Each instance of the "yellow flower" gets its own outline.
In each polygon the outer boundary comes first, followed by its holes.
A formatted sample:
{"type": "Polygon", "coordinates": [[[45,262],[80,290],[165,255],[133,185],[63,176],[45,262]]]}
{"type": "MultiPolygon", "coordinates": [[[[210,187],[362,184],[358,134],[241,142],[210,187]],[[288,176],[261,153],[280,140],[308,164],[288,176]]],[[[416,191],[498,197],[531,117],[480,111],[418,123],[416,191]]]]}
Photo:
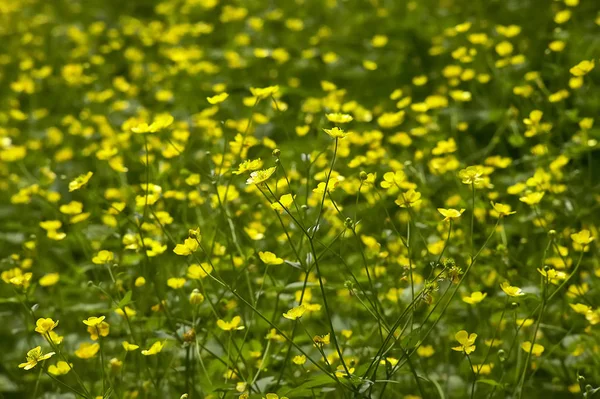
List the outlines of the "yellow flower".
{"type": "Polygon", "coordinates": [[[109,335],[110,328],[109,324],[103,321],[101,323],[95,326],[88,326],[87,331],[90,335],[91,339],[95,341],[98,340],[99,336],[105,337],[109,335]]]}
{"type": "Polygon", "coordinates": [[[83,321],[83,322],[85,325],[93,327],[98,326],[104,321],[105,317],[106,316],[102,316],[98,317],[89,317],[88,319],[84,320],[83,321]]]}
{"type": "Polygon", "coordinates": [[[594,69],[595,65],[595,61],[593,60],[584,60],[574,66],[569,70],[571,74],[577,77],[585,76],[587,73],[594,69]]]}
{"type": "Polygon", "coordinates": [[[273,202],[270,207],[274,210],[275,210],[281,214],[282,213],[287,209],[289,210],[290,206],[292,205],[295,198],[296,197],[291,195],[293,194],[285,194],[280,197],[279,202],[273,202]]]}
{"type": "Polygon", "coordinates": [[[466,330],[461,330],[455,334],[455,339],[462,345],[451,348],[456,351],[461,351],[468,355],[473,352],[477,348],[474,344],[477,337],[477,333],[473,333],[469,334],[466,330]]]}
{"type": "Polygon", "coordinates": [[[484,170],[482,166],[476,165],[478,166],[470,166],[466,168],[459,171],[458,176],[462,181],[463,184],[471,184],[478,185],[483,180],[482,177],[484,173],[484,170]]]}
{"type": "Polygon", "coordinates": [[[516,297],[526,295],[522,292],[521,288],[515,286],[511,286],[507,281],[504,281],[500,286],[503,291],[508,295],[512,297],[516,297]]]}
{"type": "Polygon", "coordinates": [[[130,318],[135,317],[135,316],[137,312],[133,309],[127,306],[124,306],[123,310],[120,308],[116,309],[115,312],[116,313],[120,316],[124,317],[126,315],[125,314],[130,318]]]}
{"type": "Polygon", "coordinates": [[[267,169],[262,170],[258,170],[251,173],[250,178],[247,179],[246,184],[260,184],[266,181],[275,173],[276,169],[276,167],[272,167],[267,169]]]}
{"type": "Polygon", "coordinates": [[[293,363],[297,365],[302,365],[306,363],[307,359],[305,355],[296,355],[292,360],[293,363]]]}
{"type": "Polygon", "coordinates": [[[532,355],[537,356],[541,356],[545,349],[542,345],[537,344],[533,344],[533,349],[530,341],[526,341],[521,344],[521,348],[527,353],[531,352],[532,355]]]}
{"type": "Polygon", "coordinates": [[[353,118],[352,116],[348,114],[336,113],[332,113],[330,114],[326,114],[326,118],[331,122],[336,123],[347,123],[352,122],[353,118]]]}
{"type": "Polygon", "coordinates": [[[89,181],[93,174],[91,171],[84,175],[81,175],[76,178],[69,183],[69,192],[72,192],[77,190],[84,186],[89,181]]]}
{"type": "Polygon", "coordinates": [[[583,230],[575,234],[571,234],[570,236],[573,241],[577,244],[583,247],[584,247],[592,242],[595,238],[592,236],[590,231],[586,229],[583,230]]]}
{"type": "Polygon", "coordinates": [[[54,352],[50,352],[46,354],[43,354],[40,345],[27,352],[26,358],[27,362],[26,363],[22,363],[17,367],[29,370],[33,368],[40,362],[50,358],[56,353],[54,352]]]}
{"type": "Polygon", "coordinates": [[[122,344],[123,348],[128,352],[137,350],[139,347],[138,345],[132,344],[126,341],[125,340],[122,344]]]}
{"type": "Polygon", "coordinates": [[[48,372],[53,375],[58,376],[67,374],[71,369],[73,367],[66,362],[64,361],[58,361],[56,365],[50,365],[48,368],[48,372]]]}
{"type": "Polygon", "coordinates": [[[254,171],[259,169],[263,166],[263,162],[259,157],[258,159],[252,160],[248,160],[244,161],[238,166],[238,170],[231,172],[236,175],[237,175],[250,171],[254,171]]]}
{"type": "Polygon", "coordinates": [[[285,261],[282,259],[277,257],[274,253],[267,251],[260,251],[259,254],[261,261],[268,265],[276,265],[281,264],[285,261]]]}
{"type": "Polygon", "coordinates": [[[96,264],[104,264],[108,263],[114,259],[114,255],[113,252],[105,250],[101,250],[92,258],[92,262],[96,264]]]}
{"type": "Polygon", "coordinates": [[[525,203],[531,206],[538,204],[542,199],[545,193],[545,192],[541,191],[543,192],[532,192],[524,196],[519,198],[520,201],[525,203]]]}
{"type": "Polygon", "coordinates": [[[516,213],[516,211],[511,211],[511,206],[506,204],[498,203],[494,203],[492,200],[491,204],[493,208],[496,212],[498,218],[516,213]]]}
{"type": "Polygon", "coordinates": [[[337,127],[334,127],[330,129],[323,129],[330,137],[335,138],[344,138],[350,133],[348,133],[341,129],[337,127]]]}
{"type": "Polygon", "coordinates": [[[257,88],[251,87],[250,90],[253,96],[258,99],[264,99],[269,97],[279,92],[279,86],[275,85],[276,86],[271,86],[263,88],[257,88]]]}
{"type": "MultiPolygon", "coordinates": [[[[418,205],[421,201],[421,193],[412,189],[400,195],[395,202],[399,206],[403,208],[412,207],[418,205]]],[[[382,184],[383,186],[383,181],[382,184]]]]}
{"type": "Polygon", "coordinates": [[[448,221],[459,218],[465,210],[466,209],[462,209],[459,211],[455,209],[449,208],[451,209],[438,208],[437,210],[445,217],[442,221],[448,221]]]}
{"type": "Polygon", "coordinates": [[[210,104],[215,105],[221,103],[226,100],[229,96],[229,94],[225,92],[221,93],[211,97],[207,97],[207,100],[210,104]]]}
{"type": "Polygon", "coordinates": [[[282,316],[290,320],[296,320],[301,317],[305,313],[307,309],[306,305],[302,304],[302,305],[295,307],[291,309],[287,312],[282,314],[284,315],[282,316]]]}
{"type": "Polygon", "coordinates": [[[195,279],[197,280],[202,279],[208,276],[212,272],[213,268],[210,264],[206,263],[202,263],[201,265],[195,264],[190,265],[187,270],[187,277],[191,279],[195,279]]]}
{"type": "Polygon", "coordinates": [[[204,302],[205,298],[203,294],[197,289],[194,289],[191,294],[190,293],[189,300],[190,304],[194,305],[198,305],[204,302]]]}
{"type": "Polygon", "coordinates": [[[569,304],[570,307],[577,313],[585,315],[588,313],[592,312],[592,307],[587,305],[578,303],[579,304],[569,304]]]}
{"type": "Polygon", "coordinates": [[[217,320],[217,326],[223,330],[226,331],[237,330],[241,330],[245,328],[244,326],[240,326],[241,321],[241,317],[239,316],[234,316],[230,322],[227,322],[221,319],[217,320]]]}
{"type": "Polygon", "coordinates": [[[264,396],[262,399],[288,399],[288,398],[283,396],[281,397],[274,393],[267,393],[265,398],[264,396]]]}
{"type": "Polygon", "coordinates": [[[327,334],[323,336],[318,336],[318,335],[313,337],[313,341],[315,345],[321,347],[330,343],[330,333],[327,334]]]}
{"type": "Polygon", "coordinates": [[[178,278],[172,277],[174,278],[170,278],[167,280],[167,284],[170,288],[177,289],[178,289],[184,286],[186,281],[185,278],[178,278]]]}
{"type": "Polygon", "coordinates": [[[155,355],[161,352],[164,347],[164,342],[156,341],[150,348],[146,350],[142,350],[141,353],[142,355],[147,356],[155,355]]]}
{"type": "Polygon", "coordinates": [[[429,358],[435,354],[435,351],[432,345],[421,345],[417,350],[417,354],[421,357],[429,358]]]}
{"type": "Polygon", "coordinates": [[[175,254],[183,256],[187,256],[191,254],[197,250],[199,246],[199,245],[198,241],[194,238],[189,237],[185,239],[183,244],[177,244],[173,251],[175,254]]]}
{"type": "Polygon", "coordinates": [[[173,123],[174,119],[171,115],[167,114],[163,114],[155,117],[155,118],[152,124],[148,125],[148,123],[141,123],[131,128],[131,131],[138,134],[153,133],[157,132],[169,126],[173,123]]]}
{"type": "Polygon", "coordinates": [[[470,296],[466,296],[462,297],[462,300],[467,303],[473,305],[478,303],[482,301],[487,295],[487,293],[483,293],[479,291],[475,292],[472,292],[470,296]]]}
{"type": "Polygon", "coordinates": [[[36,322],[36,326],[35,331],[43,335],[48,333],[53,330],[57,326],[59,322],[54,320],[50,318],[39,318],[36,322]]]}
{"type": "Polygon", "coordinates": [[[76,356],[82,359],[88,359],[94,357],[98,352],[101,346],[97,343],[81,343],[75,353],[76,356]]]}

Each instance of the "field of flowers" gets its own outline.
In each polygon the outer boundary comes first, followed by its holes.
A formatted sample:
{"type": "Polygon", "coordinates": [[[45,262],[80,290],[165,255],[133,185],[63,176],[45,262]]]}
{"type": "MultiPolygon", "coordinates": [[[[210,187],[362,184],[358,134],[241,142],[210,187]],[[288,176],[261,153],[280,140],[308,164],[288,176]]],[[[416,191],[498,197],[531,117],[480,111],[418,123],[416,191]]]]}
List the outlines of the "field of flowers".
{"type": "Polygon", "coordinates": [[[589,0],[0,0],[0,398],[95,399],[260,398],[600,398],[600,128],[594,125],[600,110],[600,1],[589,0]]]}

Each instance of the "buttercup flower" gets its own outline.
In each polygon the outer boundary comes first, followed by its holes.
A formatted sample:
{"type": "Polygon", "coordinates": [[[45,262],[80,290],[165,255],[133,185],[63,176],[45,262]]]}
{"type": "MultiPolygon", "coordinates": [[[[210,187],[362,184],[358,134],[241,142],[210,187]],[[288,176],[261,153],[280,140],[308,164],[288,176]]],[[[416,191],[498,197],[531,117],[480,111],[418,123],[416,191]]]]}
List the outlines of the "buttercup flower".
{"type": "Polygon", "coordinates": [[[443,221],[448,221],[456,219],[460,217],[465,210],[466,209],[462,209],[459,211],[455,209],[450,208],[450,209],[439,208],[437,209],[444,217],[443,221]]]}
{"type": "Polygon", "coordinates": [[[19,368],[22,368],[26,370],[29,370],[35,367],[38,363],[50,358],[56,353],[54,352],[50,352],[44,355],[41,348],[42,347],[38,346],[27,352],[27,362],[19,364],[19,368]]]}
{"type": "Polygon", "coordinates": [[[455,347],[451,348],[454,350],[463,352],[468,355],[475,351],[476,347],[474,344],[476,339],[478,335],[474,333],[469,334],[466,330],[461,330],[455,334],[455,339],[462,345],[455,347]]]}

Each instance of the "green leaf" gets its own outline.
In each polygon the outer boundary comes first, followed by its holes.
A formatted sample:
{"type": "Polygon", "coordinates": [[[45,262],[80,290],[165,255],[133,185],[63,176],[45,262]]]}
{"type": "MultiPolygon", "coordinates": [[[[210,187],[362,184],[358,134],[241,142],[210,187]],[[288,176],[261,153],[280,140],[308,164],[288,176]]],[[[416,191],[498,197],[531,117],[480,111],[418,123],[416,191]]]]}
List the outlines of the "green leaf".
{"type": "Polygon", "coordinates": [[[480,383],[482,383],[497,387],[504,390],[504,386],[498,382],[494,380],[488,379],[480,379],[475,382],[480,383]]]}
{"type": "Polygon", "coordinates": [[[118,308],[122,308],[121,309],[128,304],[131,303],[132,296],[132,292],[130,289],[124,296],[118,304],[118,308]]]}

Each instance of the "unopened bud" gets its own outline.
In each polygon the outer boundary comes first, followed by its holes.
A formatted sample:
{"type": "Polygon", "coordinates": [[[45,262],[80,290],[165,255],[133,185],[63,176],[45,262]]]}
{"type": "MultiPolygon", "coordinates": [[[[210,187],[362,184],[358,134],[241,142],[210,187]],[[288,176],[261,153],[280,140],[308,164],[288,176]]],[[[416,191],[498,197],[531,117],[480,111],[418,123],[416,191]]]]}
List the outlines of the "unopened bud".
{"type": "Polygon", "coordinates": [[[197,289],[194,289],[190,295],[189,300],[190,304],[194,305],[198,305],[202,303],[203,302],[205,298],[203,294],[197,289]]]}

